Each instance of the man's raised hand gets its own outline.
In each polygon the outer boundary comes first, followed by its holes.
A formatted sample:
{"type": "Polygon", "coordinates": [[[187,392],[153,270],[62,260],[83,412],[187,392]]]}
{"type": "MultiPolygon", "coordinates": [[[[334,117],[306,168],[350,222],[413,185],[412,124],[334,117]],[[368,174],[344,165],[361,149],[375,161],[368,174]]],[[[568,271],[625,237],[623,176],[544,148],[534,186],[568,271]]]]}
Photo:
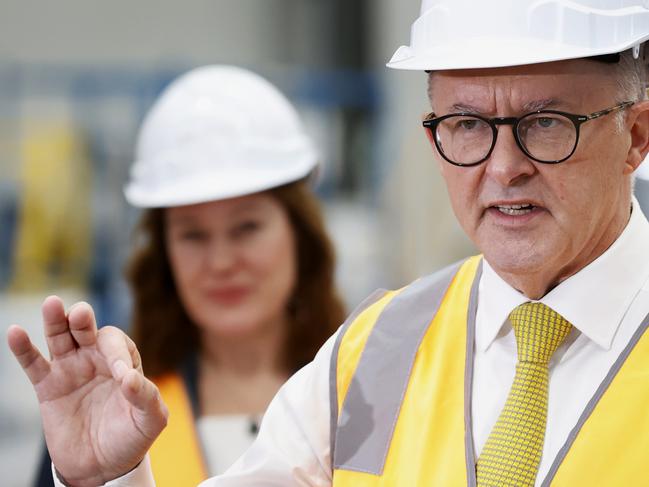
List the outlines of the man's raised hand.
{"type": "Polygon", "coordinates": [[[33,385],[39,402],[46,442],[53,462],[60,475],[70,486],[96,486],[127,473],[140,462],[157,436],[166,425],[168,413],[156,386],[143,375],[139,353],[130,338],[116,327],[104,327],[98,332],[92,308],[86,303],[77,303],[66,314],[61,300],[54,295],[46,299],[42,306],[44,329],[50,360],[45,359],[31,342],[27,333],[20,326],[11,325],[7,335],[9,346],[33,385]]]}

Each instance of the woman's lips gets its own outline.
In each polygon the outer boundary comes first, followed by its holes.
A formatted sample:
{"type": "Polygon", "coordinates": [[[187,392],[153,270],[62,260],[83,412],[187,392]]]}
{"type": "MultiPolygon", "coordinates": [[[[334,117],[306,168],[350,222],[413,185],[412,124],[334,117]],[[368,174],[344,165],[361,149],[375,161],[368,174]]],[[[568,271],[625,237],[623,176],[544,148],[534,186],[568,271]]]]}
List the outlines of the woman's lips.
{"type": "Polygon", "coordinates": [[[213,289],[207,292],[210,299],[221,304],[229,305],[236,304],[243,300],[251,291],[249,287],[235,286],[227,287],[213,289]]]}

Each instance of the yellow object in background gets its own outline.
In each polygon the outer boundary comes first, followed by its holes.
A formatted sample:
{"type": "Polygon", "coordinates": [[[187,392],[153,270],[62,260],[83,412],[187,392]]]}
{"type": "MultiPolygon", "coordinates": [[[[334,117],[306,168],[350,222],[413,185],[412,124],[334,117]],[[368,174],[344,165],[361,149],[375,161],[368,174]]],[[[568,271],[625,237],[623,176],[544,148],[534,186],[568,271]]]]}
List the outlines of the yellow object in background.
{"type": "Polygon", "coordinates": [[[92,170],[84,144],[80,133],[67,123],[40,122],[26,125],[21,145],[22,164],[20,173],[19,212],[13,272],[10,287],[11,291],[36,291],[56,287],[87,288],[91,246],[91,226],[90,222],[92,170]]]}

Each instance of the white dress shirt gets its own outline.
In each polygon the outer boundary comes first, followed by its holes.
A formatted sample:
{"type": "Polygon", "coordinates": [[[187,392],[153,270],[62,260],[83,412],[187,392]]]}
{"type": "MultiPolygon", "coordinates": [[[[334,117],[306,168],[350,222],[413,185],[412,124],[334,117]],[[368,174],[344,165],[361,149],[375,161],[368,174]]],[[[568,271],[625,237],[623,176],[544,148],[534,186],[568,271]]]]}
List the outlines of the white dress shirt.
{"type": "MultiPolygon", "coordinates": [[[[540,485],[551,466],[554,459],[591,398],[649,311],[649,224],[634,201],[634,210],[625,230],[607,251],[586,267],[560,284],[539,300],[560,314],[574,326],[572,332],[550,361],[548,412],[544,446],[536,485],[540,485]]],[[[472,411],[474,446],[477,458],[504,405],[514,377],[517,352],[515,337],[507,316],[515,307],[530,300],[503,281],[485,261],[479,289],[479,301],[476,319],[476,333],[472,411]]]]}
{"type": "MultiPolygon", "coordinates": [[[[566,318],[575,328],[550,362],[548,418],[544,447],[536,485],[540,485],[555,457],[588,402],[649,310],[649,224],[634,200],[634,210],[625,230],[609,249],[589,265],[560,284],[540,300],[566,318]]],[[[257,439],[251,448],[222,476],[206,480],[200,487],[306,486],[322,487],[331,485],[331,461],[329,453],[329,366],[335,335],[322,348],[313,362],[298,372],[281,388],[268,409],[257,439]]],[[[479,287],[476,322],[472,416],[472,422],[475,451],[478,456],[505,402],[514,376],[517,353],[515,339],[508,317],[513,308],[529,300],[502,280],[486,262],[479,287]]],[[[149,487],[154,485],[146,457],[139,467],[125,476],[105,484],[111,487],[149,487]]]]}

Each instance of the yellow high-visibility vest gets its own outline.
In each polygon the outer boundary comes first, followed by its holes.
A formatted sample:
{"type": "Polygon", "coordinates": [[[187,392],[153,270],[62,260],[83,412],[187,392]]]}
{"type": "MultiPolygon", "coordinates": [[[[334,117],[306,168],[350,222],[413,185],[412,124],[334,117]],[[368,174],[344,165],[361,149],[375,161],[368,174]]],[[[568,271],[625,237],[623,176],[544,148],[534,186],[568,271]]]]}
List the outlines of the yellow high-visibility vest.
{"type": "MultiPolygon", "coordinates": [[[[399,291],[387,292],[353,318],[341,332],[332,360],[332,448],[334,487],[406,486],[475,486],[475,458],[471,433],[470,407],[473,353],[473,332],[481,258],[474,257],[438,276],[420,280],[399,291]]],[[[555,487],[649,485],[649,333],[644,333],[649,324],[647,317],[598,390],[555,460],[542,485],[555,487]]]]}
{"type": "Polygon", "coordinates": [[[168,424],[156,440],[149,451],[152,469],[157,487],[195,487],[208,477],[207,471],[196,427],[190,399],[181,375],[175,374],[168,374],[158,378],[154,381],[158,387],[162,397],[169,410],[168,424]]]}

